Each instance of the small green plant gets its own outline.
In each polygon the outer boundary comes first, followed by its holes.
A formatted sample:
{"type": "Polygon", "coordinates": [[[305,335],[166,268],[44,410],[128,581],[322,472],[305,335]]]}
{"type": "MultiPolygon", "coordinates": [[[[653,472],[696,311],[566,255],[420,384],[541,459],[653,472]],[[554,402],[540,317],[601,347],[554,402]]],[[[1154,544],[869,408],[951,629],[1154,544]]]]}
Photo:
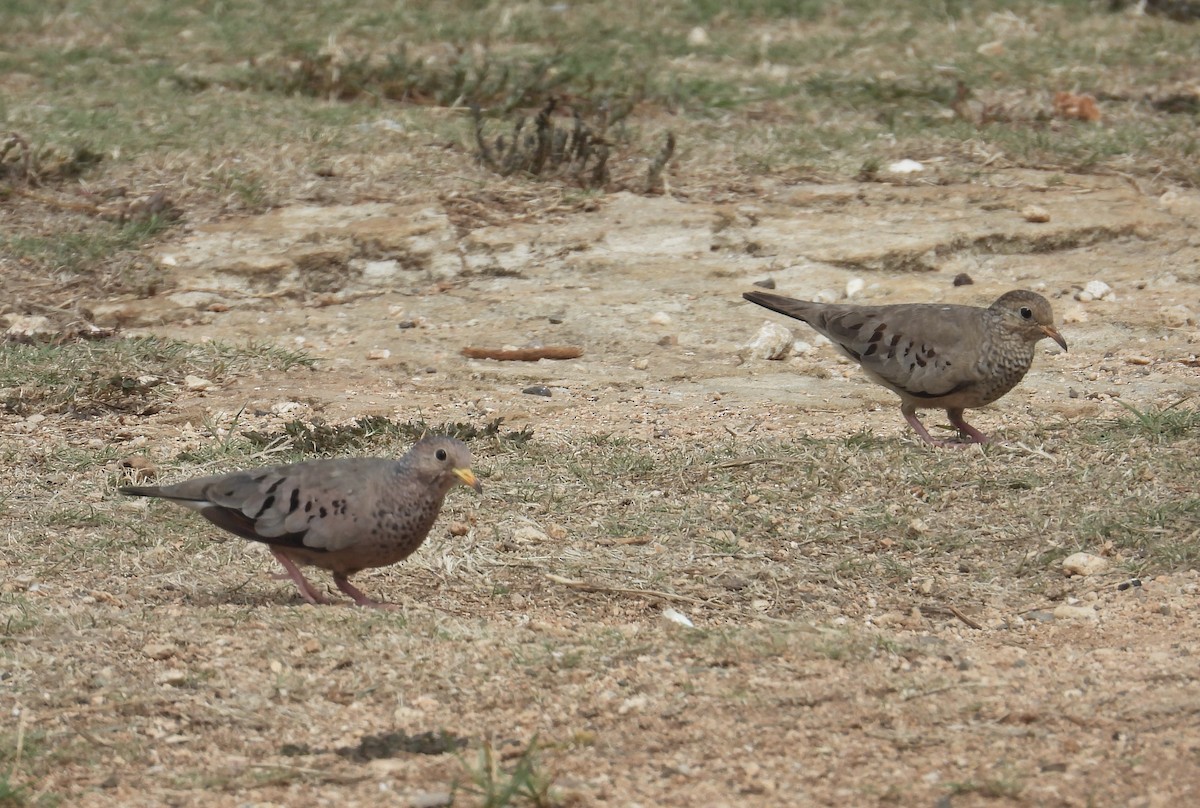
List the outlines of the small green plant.
{"type": "Polygon", "coordinates": [[[532,808],[553,808],[559,804],[552,794],[552,778],[540,768],[536,735],[518,756],[515,764],[508,770],[502,769],[495,750],[490,742],[485,741],[481,746],[474,765],[460,758],[470,784],[456,784],[456,788],[479,797],[481,808],[503,808],[507,806],[528,806],[532,808]]]}
{"type": "Polygon", "coordinates": [[[1141,410],[1123,401],[1117,401],[1131,415],[1117,420],[1118,425],[1125,429],[1144,432],[1151,440],[1157,443],[1200,433],[1200,410],[1181,407],[1188,399],[1183,397],[1172,404],[1162,408],[1141,410]]]}

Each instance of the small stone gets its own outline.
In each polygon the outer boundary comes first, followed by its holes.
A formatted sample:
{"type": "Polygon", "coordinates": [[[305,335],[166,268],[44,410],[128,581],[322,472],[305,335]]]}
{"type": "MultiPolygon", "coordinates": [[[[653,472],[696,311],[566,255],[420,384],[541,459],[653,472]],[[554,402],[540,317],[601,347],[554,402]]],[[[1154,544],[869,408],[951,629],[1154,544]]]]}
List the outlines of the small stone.
{"type": "Polygon", "coordinates": [[[1036,205],[1029,205],[1022,209],[1021,216],[1027,221],[1033,223],[1042,223],[1049,222],[1051,218],[1050,213],[1043,207],[1036,205]]]}
{"type": "Polygon", "coordinates": [[[535,385],[523,389],[521,393],[532,395],[546,397],[551,397],[552,393],[550,389],[543,385],[535,385]]]}
{"type": "Polygon", "coordinates": [[[648,369],[649,365],[649,360],[645,358],[636,359],[632,364],[633,369],[640,370],[644,370],[648,369]]]}
{"type": "Polygon", "coordinates": [[[158,470],[155,464],[148,458],[143,455],[135,455],[122,459],[118,464],[132,482],[139,483],[149,482],[156,478],[158,470]]]}
{"type": "Polygon", "coordinates": [[[767,289],[776,289],[776,281],[772,278],[768,278],[763,280],[756,281],[751,285],[767,289]]]}
{"type": "Polygon", "coordinates": [[[671,325],[672,319],[670,315],[662,311],[658,311],[649,318],[649,323],[657,325],[671,325]]]}
{"type": "Polygon", "coordinates": [[[448,529],[449,535],[459,537],[469,534],[470,526],[468,523],[460,521],[454,521],[449,524],[448,529]]]}
{"type": "Polygon", "coordinates": [[[416,327],[416,322],[410,319],[406,319],[398,322],[396,327],[399,329],[411,329],[416,327]]]}
{"type": "Polygon", "coordinates": [[[1082,302],[1089,302],[1094,300],[1101,301],[1115,301],[1116,297],[1111,287],[1103,281],[1093,280],[1087,283],[1081,291],[1076,293],[1075,298],[1082,302]]]}
{"type": "Polygon", "coordinates": [[[763,325],[753,339],[743,347],[743,352],[750,357],[759,359],[776,360],[783,359],[788,355],[794,340],[791,330],[775,322],[767,321],[763,325]]]}
{"type": "Polygon", "coordinates": [[[974,283],[973,279],[966,273],[958,273],[952,281],[954,287],[969,285],[973,285],[974,283]]]}
{"type": "Polygon", "coordinates": [[[28,338],[53,332],[48,317],[39,315],[22,315],[11,318],[9,326],[5,335],[11,337],[28,338]]]}
{"type": "Polygon", "coordinates": [[[1095,609],[1091,607],[1065,604],[1061,604],[1053,610],[1053,617],[1057,620],[1098,620],[1098,615],[1095,609]]]}
{"type": "Polygon", "coordinates": [[[828,289],[824,289],[819,291],[813,296],[812,301],[820,303],[835,303],[838,299],[837,293],[828,289]]]}
{"type": "Polygon", "coordinates": [[[845,297],[848,299],[853,298],[865,288],[865,281],[861,278],[853,278],[846,282],[845,293],[845,297]]]}
{"type": "Polygon", "coordinates": [[[367,352],[366,358],[369,360],[385,360],[391,357],[391,353],[389,349],[373,349],[367,352]]]}
{"type": "Polygon", "coordinates": [[[186,671],[179,669],[169,669],[161,673],[154,678],[157,684],[175,687],[181,686],[187,682],[188,676],[186,671]]]}
{"type": "Polygon", "coordinates": [[[1148,357],[1140,355],[1134,355],[1127,357],[1126,361],[1133,365],[1144,366],[1152,364],[1152,359],[1148,357]]]}
{"type": "Polygon", "coordinates": [[[696,26],[689,31],[687,38],[688,45],[692,47],[700,47],[708,45],[711,41],[704,27],[696,26]]]}
{"type": "Polygon", "coordinates": [[[142,653],[150,659],[159,660],[163,660],[175,656],[177,650],[173,645],[157,643],[150,643],[142,647],[142,653]]]}
{"type": "Polygon", "coordinates": [[[409,808],[448,808],[453,805],[455,800],[453,794],[449,792],[433,791],[435,792],[421,792],[413,795],[409,798],[408,803],[409,808]]]}
{"type": "Polygon", "coordinates": [[[657,345],[664,347],[671,347],[678,344],[678,337],[675,335],[666,335],[657,340],[657,345]]]}
{"type": "Polygon", "coordinates": [[[907,174],[920,172],[925,170],[924,165],[914,160],[906,158],[892,163],[888,165],[886,170],[891,173],[898,174],[907,174]]]}
{"type": "Polygon", "coordinates": [[[541,530],[531,525],[522,525],[513,529],[510,534],[510,538],[517,543],[546,543],[550,541],[548,536],[541,530]]]}
{"type": "Polygon", "coordinates": [[[1063,559],[1062,564],[1063,573],[1067,576],[1087,576],[1104,572],[1109,566],[1108,559],[1085,552],[1077,552],[1063,559]]]}
{"type": "Polygon", "coordinates": [[[549,316],[547,321],[551,324],[562,324],[564,321],[563,317],[560,315],[558,316],[549,316]]]}
{"type": "Polygon", "coordinates": [[[315,638],[309,638],[303,645],[302,650],[307,654],[313,654],[319,652],[322,647],[320,641],[315,638]]]}
{"type": "Polygon", "coordinates": [[[184,377],[185,388],[189,391],[194,392],[199,392],[214,388],[214,383],[207,379],[189,374],[184,377]]]}

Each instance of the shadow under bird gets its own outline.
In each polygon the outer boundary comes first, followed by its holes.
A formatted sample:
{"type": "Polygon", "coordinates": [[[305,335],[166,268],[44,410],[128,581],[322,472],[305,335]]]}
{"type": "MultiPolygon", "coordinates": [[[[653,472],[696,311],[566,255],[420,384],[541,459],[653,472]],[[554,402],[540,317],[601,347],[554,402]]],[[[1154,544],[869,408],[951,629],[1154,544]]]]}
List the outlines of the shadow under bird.
{"type": "Polygon", "coordinates": [[[1051,304],[1041,295],[1028,290],[1013,290],[1002,295],[987,308],[942,304],[904,304],[873,306],[846,304],[820,304],[757,291],[742,294],[745,300],[804,322],[829,339],[841,353],[858,363],[871,380],[895,392],[901,399],[904,418],[922,439],[936,446],[963,444],[932,438],[915,413],[918,409],[941,408],[968,443],[988,443],[988,437],[963,420],[964,409],[982,407],[1000,398],[1020,382],[1032,364],[1036,343],[1048,337],[1067,351],[1067,343],[1056,328],[1051,304]]]}
{"type": "Polygon", "coordinates": [[[471,469],[472,454],[466,445],[453,438],[432,436],[421,439],[400,459],[374,458],[323,459],[198,478],[167,486],[131,486],[118,489],[123,494],[165,499],[194,510],[214,524],[238,536],[266,544],[309,604],[329,603],[302,574],[298,566],[311,565],[331,571],[335,585],[361,606],[389,608],[388,604],[371,599],[350,583],[349,577],[364,569],[387,566],[405,559],[421,546],[438,516],[447,492],[460,483],[482,492],[482,487],[471,469]]]}

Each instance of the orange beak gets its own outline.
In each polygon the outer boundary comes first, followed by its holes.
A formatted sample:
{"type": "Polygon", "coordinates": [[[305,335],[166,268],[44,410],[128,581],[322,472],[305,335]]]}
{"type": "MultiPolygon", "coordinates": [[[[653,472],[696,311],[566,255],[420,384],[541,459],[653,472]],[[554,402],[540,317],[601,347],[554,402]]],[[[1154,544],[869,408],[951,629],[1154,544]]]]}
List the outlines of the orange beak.
{"type": "Polygon", "coordinates": [[[472,488],[478,493],[482,494],[482,485],[470,468],[455,468],[451,472],[460,479],[462,483],[472,488]]]}

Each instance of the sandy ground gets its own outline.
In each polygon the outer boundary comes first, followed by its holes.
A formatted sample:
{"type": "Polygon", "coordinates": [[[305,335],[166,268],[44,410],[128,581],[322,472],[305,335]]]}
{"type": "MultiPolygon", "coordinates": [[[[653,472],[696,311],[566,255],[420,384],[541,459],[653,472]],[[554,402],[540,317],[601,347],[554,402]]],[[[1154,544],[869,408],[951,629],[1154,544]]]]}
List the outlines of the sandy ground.
{"type": "MultiPolygon", "coordinates": [[[[783,527],[743,559],[684,557],[666,535],[625,543],[596,535],[585,517],[560,525],[528,495],[529,471],[509,456],[483,457],[486,497],[455,491],[443,519],[473,526],[465,539],[440,531],[414,560],[359,581],[406,604],[400,615],[304,607],[284,585],[270,582],[265,555],[193,522],[169,523],[178,538],[149,553],[127,551],[128,573],[97,580],[78,555],[34,574],[41,586],[5,601],[0,620],[34,619],[30,629],[8,631],[0,706],[60,757],[27,787],[69,805],[438,805],[489,740],[506,768],[536,735],[558,805],[1185,805],[1200,798],[1198,572],[1184,569],[1128,585],[1118,572],[1077,584],[1059,601],[1007,584],[1003,569],[986,585],[958,580],[954,565],[934,565],[902,592],[807,578],[800,560],[810,552],[783,527]],[[459,755],[397,752],[366,761],[351,754],[366,736],[445,731],[471,742],[459,755]],[[934,607],[920,586],[970,596],[934,607]],[[599,592],[560,583],[546,576],[609,581],[599,592]],[[686,614],[695,629],[663,617],[666,608],[686,614]]],[[[748,357],[744,347],[773,315],[740,300],[740,293],[769,278],[783,295],[841,297],[855,278],[860,302],[942,301],[985,305],[1009,288],[1036,288],[1052,300],[1070,353],[1044,342],[1023,385],[970,420],[1002,441],[1001,461],[1052,469],[1056,442],[1074,440],[1074,425],[1195,395],[1200,334],[1200,194],[1176,189],[1154,195],[1119,177],[1068,177],[1061,185],[1033,172],[1010,172],[974,186],[884,185],[766,187],[754,201],[710,202],[620,194],[498,225],[472,225],[437,203],[286,212],[192,229],[157,250],[178,269],[169,296],[97,303],[96,317],[127,332],[303,347],[320,368],[232,380],[144,419],[117,418],[85,427],[53,420],[68,444],[92,432],[159,455],[237,412],[339,421],[370,414],[435,422],[504,418],[506,428],[532,428],[535,440],[586,462],[589,438],[626,439],[650,455],[749,441],[823,440],[868,431],[921,461],[892,394],[870,384],[798,323],[794,334],[812,347],[779,362],[748,357]],[[464,358],[462,347],[582,347],[581,359],[527,363],[464,358]],[[1110,299],[1076,299],[1091,280],[1111,286],[1110,299]],[[1048,223],[1026,221],[1030,204],[1049,212],[1048,223]]],[[[106,492],[96,506],[118,516],[100,530],[109,542],[146,513],[106,492]]],[[[596,524],[621,509],[620,491],[593,490],[578,503],[596,524]]],[[[32,452],[35,439],[9,417],[9,452],[32,452]]],[[[901,490],[918,476],[908,467],[878,470],[901,490]]],[[[1196,466],[1176,480],[1178,497],[1196,496],[1196,466]]],[[[814,501],[799,498],[782,510],[791,525],[814,501]]],[[[962,463],[971,475],[989,461],[974,448],[962,463]]],[[[482,802],[460,789],[455,805],[482,802]]],[[[705,487],[703,474],[679,485],[705,487]]]]}

